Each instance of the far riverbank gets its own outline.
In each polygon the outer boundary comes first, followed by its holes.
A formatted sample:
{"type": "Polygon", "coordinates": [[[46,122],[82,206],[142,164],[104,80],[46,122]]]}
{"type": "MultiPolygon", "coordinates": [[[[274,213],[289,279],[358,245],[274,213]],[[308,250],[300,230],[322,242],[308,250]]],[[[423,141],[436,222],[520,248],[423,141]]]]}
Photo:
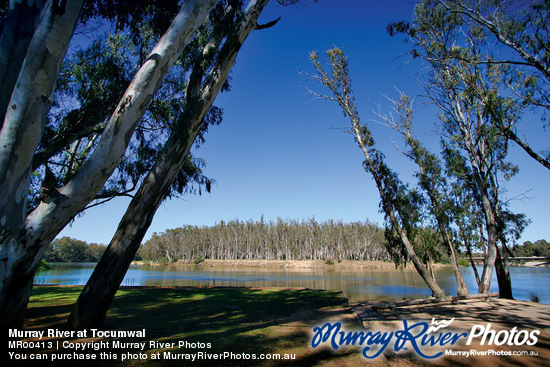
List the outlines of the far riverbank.
{"type": "MultiPolygon", "coordinates": [[[[370,270],[377,269],[381,269],[388,270],[397,268],[395,263],[388,261],[338,260],[331,261],[313,260],[211,260],[207,259],[197,263],[193,260],[179,261],[171,265],[192,264],[204,267],[216,267],[271,268],[316,269],[366,269],[370,270]]],[[[546,267],[550,264],[541,262],[528,262],[520,266],[529,267],[546,267]]],[[[431,265],[435,268],[446,267],[450,267],[450,264],[443,264],[437,263],[431,265]]],[[[401,268],[414,270],[412,263],[408,262],[406,266],[401,268]]],[[[142,261],[134,261],[133,265],[145,265],[146,263],[142,261]]],[[[150,265],[161,265],[154,263],[147,263],[150,265]]]]}
{"type": "MultiPolygon", "coordinates": [[[[222,267],[265,268],[313,269],[366,269],[370,270],[377,269],[397,269],[395,263],[387,261],[363,261],[359,260],[355,261],[345,260],[336,261],[308,260],[211,260],[207,259],[197,263],[195,260],[178,261],[169,265],[194,265],[205,267],[211,267],[215,268],[222,267]]],[[[414,270],[414,266],[409,262],[404,268],[414,270]]],[[[451,265],[441,264],[433,264],[432,267],[445,267],[451,265]]],[[[140,261],[134,261],[133,265],[144,265],[147,263],[140,261]]],[[[160,265],[162,264],[149,263],[146,265],[160,265]]]]}

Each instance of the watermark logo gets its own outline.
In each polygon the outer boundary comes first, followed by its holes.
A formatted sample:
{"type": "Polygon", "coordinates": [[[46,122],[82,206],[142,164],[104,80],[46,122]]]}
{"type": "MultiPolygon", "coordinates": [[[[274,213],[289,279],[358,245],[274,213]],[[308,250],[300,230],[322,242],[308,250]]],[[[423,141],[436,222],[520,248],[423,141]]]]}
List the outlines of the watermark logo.
{"type": "Polygon", "coordinates": [[[490,345],[535,345],[538,340],[537,336],[541,331],[535,330],[529,332],[525,330],[518,330],[516,326],[510,330],[503,330],[499,331],[491,330],[491,324],[473,326],[469,333],[464,332],[440,331],[451,325],[455,318],[448,320],[440,320],[432,319],[431,324],[424,322],[411,323],[407,320],[402,320],[403,326],[401,330],[389,331],[344,331],[340,322],[326,323],[322,326],[313,327],[313,336],[310,345],[315,348],[321,345],[329,345],[335,350],[345,346],[357,346],[362,347],[362,354],[365,358],[372,359],[378,357],[392,344],[395,352],[407,350],[410,345],[418,355],[426,359],[438,358],[444,354],[444,350],[433,352],[433,348],[454,346],[457,342],[464,340],[466,345],[470,345],[474,341],[479,341],[481,345],[485,344],[490,345]]]}
{"type": "Polygon", "coordinates": [[[450,319],[452,320],[447,320],[443,319],[439,322],[433,318],[431,324],[433,325],[429,327],[427,331],[427,333],[435,332],[436,331],[442,328],[448,327],[454,320],[455,318],[450,319]]]}

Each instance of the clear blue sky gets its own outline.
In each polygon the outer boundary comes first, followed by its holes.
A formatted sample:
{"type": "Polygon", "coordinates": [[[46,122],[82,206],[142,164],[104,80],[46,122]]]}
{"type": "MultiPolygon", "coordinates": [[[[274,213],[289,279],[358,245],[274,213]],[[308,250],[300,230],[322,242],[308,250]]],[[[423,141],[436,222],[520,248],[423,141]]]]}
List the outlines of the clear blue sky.
{"type": "MultiPolygon", "coordinates": [[[[216,180],[211,193],[167,201],[160,206],[145,241],[154,233],[188,224],[209,226],[230,219],[257,220],[263,215],[265,220],[317,218],[320,222],[330,218],[346,222],[367,220],[382,224],[383,216],[378,212],[379,196],[371,178],[362,168],[363,156],[350,135],[337,130],[349,124],[336,104],[320,100],[313,100],[304,87],[324,91],[299,71],[313,72],[308,56],[313,49],[321,53],[334,46],[342,47],[349,58],[353,86],[362,119],[369,124],[379,149],[385,152],[389,166],[400,173],[403,180],[409,180],[413,165],[396,151],[393,139],[400,141],[389,129],[368,121],[376,117],[372,112],[379,103],[388,107],[383,95],[397,97],[396,87],[412,95],[422,93],[417,78],[420,65],[415,62],[407,63],[408,58],[399,58],[411,48],[399,37],[389,37],[384,28],[393,21],[411,20],[414,1],[337,1],[321,0],[315,5],[311,0],[303,5],[283,7],[272,1],[262,15],[260,23],[283,17],[274,28],[253,32],[245,43],[232,73],[232,91],[218,96],[215,104],[224,109],[224,122],[219,126],[209,128],[204,145],[194,152],[195,156],[204,158],[207,163],[203,173],[216,180]]],[[[516,212],[525,213],[532,221],[519,242],[550,238],[548,209],[550,205],[548,183],[550,172],[514,147],[509,157],[520,164],[520,174],[506,185],[506,196],[510,198],[525,192],[529,198],[522,201],[514,200],[511,207],[516,212]]],[[[60,234],[91,242],[108,244],[129,201],[120,199],[88,211],[60,234]]],[[[437,147],[438,137],[430,134],[437,122],[435,111],[428,106],[420,106],[415,122],[422,131],[421,139],[437,147]]],[[[540,149],[550,146],[548,132],[534,128],[528,131],[529,142],[540,149]]],[[[534,127],[541,126],[537,117],[523,123],[534,127]]]]}

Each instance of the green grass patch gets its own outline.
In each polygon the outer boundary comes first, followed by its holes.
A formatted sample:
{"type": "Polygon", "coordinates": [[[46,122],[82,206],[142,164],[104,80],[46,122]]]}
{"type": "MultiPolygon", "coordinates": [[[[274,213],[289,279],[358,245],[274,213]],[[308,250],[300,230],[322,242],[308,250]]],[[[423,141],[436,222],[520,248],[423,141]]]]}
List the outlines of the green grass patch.
{"type": "MultiPolygon", "coordinates": [[[[338,320],[357,328],[346,300],[339,292],[300,289],[208,288],[176,288],[132,287],[119,290],[109,311],[105,323],[99,330],[146,330],[146,338],[125,341],[147,342],[147,358],[126,362],[102,360],[100,365],[134,365],[167,366],[175,365],[206,366],[220,365],[229,366],[247,366],[330,365],[334,362],[341,365],[360,363],[362,358],[358,353],[344,352],[336,353],[313,349],[309,345],[310,333],[314,326],[320,326],[328,319],[338,320]],[[153,359],[153,354],[162,356],[164,352],[181,353],[194,353],[198,352],[215,353],[253,354],[258,355],[267,353],[296,354],[296,360],[264,360],[260,361],[240,360],[211,360],[187,361],[162,359],[157,361],[153,359]],[[161,349],[149,348],[149,341],[159,341],[177,344],[181,342],[210,344],[210,348],[175,348],[161,349]]],[[[26,330],[41,330],[49,328],[63,329],[66,320],[82,288],[71,286],[38,286],[33,288],[25,325],[26,330]]],[[[118,349],[110,351],[119,354],[139,351],[118,349]]],[[[91,365],[99,365],[96,360],[91,365]]]]}

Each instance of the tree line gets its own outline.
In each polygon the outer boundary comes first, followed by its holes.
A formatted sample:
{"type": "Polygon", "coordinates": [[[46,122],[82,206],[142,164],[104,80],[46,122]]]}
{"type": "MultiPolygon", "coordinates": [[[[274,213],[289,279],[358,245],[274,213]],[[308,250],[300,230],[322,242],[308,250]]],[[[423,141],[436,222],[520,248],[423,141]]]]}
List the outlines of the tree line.
{"type": "Polygon", "coordinates": [[[140,248],[138,255],[144,260],[156,262],[175,262],[180,260],[209,259],[235,260],[240,259],[291,260],[377,260],[390,261],[391,257],[386,247],[383,229],[369,221],[346,223],[334,220],[319,222],[314,219],[304,220],[284,220],[280,218],[274,221],[264,221],[263,216],[260,221],[242,221],[238,220],[224,221],[210,227],[189,225],[156,233],[140,248]]]}
{"type": "MultiPolygon", "coordinates": [[[[222,221],[212,227],[187,225],[160,233],[156,233],[140,247],[134,259],[160,263],[171,263],[182,260],[214,259],[227,260],[245,259],[250,260],[347,260],[392,261],[389,245],[384,238],[384,229],[368,221],[347,223],[341,221],[329,220],[319,223],[315,219],[303,220],[283,220],[279,218],[275,221],[245,221],[234,220],[226,222],[222,221]]],[[[42,259],[49,263],[62,262],[98,262],[106,248],[103,244],[92,243],[65,236],[53,241],[46,250],[42,259]]],[[[512,248],[513,256],[522,257],[531,256],[550,257],[550,243],[544,239],[533,242],[527,241],[512,248]]],[[[439,242],[434,260],[445,263],[449,262],[443,245],[439,242]]],[[[465,258],[467,254],[459,254],[459,258],[465,258]]],[[[475,257],[483,254],[473,253],[475,257]]]]}
{"type": "Polygon", "coordinates": [[[528,257],[532,256],[539,257],[550,257],[550,243],[546,240],[542,239],[534,242],[528,241],[524,242],[523,245],[513,247],[513,251],[514,255],[518,257],[528,257]]]}

